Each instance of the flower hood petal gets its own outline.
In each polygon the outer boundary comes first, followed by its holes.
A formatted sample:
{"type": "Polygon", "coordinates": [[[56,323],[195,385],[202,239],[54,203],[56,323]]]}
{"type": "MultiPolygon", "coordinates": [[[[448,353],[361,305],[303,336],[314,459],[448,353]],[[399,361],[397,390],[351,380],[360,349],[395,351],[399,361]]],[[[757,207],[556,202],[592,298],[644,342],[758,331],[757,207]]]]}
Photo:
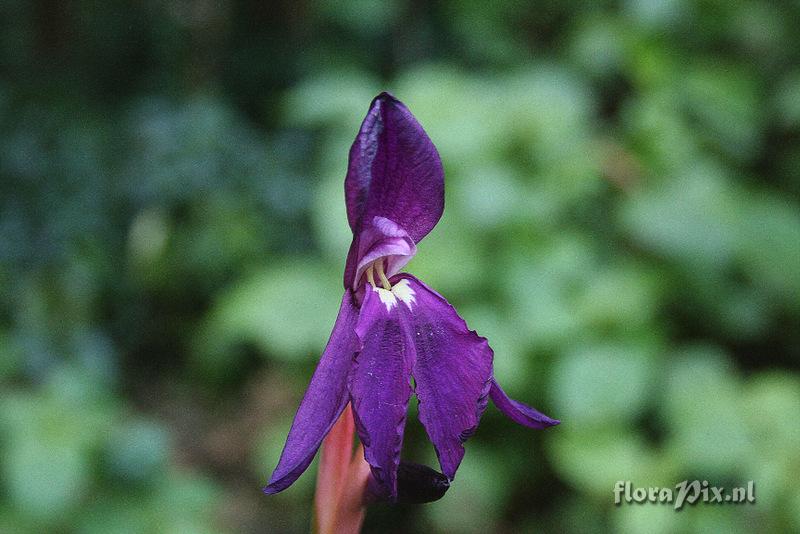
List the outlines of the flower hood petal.
{"type": "Polygon", "coordinates": [[[359,234],[365,222],[369,223],[377,216],[389,219],[404,229],[414,242],[418,243],[436,224],[441,216],[444,206],[444,174],[439,154],[427,134],[405,105],[387,93],[381,93],[372,102],[350,151],[348,169],[345,181],[345,194],[349,224],[354,234],[359,234]]]}

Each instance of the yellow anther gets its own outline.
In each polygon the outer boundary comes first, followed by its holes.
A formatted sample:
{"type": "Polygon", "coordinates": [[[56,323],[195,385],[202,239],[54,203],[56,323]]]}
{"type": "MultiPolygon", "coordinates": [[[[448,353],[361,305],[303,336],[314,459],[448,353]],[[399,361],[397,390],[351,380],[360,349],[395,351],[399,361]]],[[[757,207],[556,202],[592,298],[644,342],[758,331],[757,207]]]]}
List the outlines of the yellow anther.
{"type": "Polygon", "coordinates": [[[376,286],[374,278],[374,264],[370,264],[367,269],[367,277],[368,281],[373,288],[375,290],[376,286]]]}
{"type": "Polygon", "coordinates": [[[392,287],[388,279],[385,274],[383,266],[383,258],[373,263],[376,267],[378,275],[382,283],[384,289],[391,290],[392,287]]]}

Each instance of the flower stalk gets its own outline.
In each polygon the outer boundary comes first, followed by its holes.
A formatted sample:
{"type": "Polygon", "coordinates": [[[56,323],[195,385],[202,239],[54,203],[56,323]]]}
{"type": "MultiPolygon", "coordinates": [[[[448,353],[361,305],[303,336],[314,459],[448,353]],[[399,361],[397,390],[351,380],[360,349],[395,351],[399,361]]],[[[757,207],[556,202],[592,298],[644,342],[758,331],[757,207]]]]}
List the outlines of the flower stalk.
{"type": "Polygon", "coordinates": [[[355,425],[349,403],[324,440],[322,446],[314,504],[315,511],[313,529],[316,534],[358,534],[364,519],[365,511],[364,495],[370,470],[364,458],[363,447],[360,443],[354,452],[354,441],[355,425]]]}

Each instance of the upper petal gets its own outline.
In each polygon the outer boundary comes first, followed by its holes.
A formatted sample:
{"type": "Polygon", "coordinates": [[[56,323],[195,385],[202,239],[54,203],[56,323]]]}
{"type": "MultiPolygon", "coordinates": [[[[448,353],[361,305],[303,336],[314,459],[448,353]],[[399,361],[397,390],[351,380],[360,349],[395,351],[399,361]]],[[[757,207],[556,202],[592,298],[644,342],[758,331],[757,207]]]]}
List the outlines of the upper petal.
{"type": "Polygon", "coordinates": [[[406,281],[414,299],[409,315],[412,323],[416,359],[412,372],[416,385],[416,394],[419,400],[419,416],[436,450],[443,473],[449,478],[453,479],[464,454],[463,442],[476,430],[481,415],[485,408],[491,383],[493,354],[486,339],[469,330],[465,322],[445,299],[412,276],[404,274],[398,285],[406,281]]]}
{"type": "Polygon", "coordinates": [[[348,171],[345,181],[345,193],[349,223],[354,234],[358,234],[364,222],[371,222],[375,216],[387,218],[402,227],[415,242],[419,242],[438,222],[444,208],[444,176],[439,154],[424,130],[404,104],[387,93],[382,93],[373,100],[356,138],[350,150],[348,171]]]}
{"type": "Polygon", "coordinates": [[[510,398],[493,378],[491,384],[490,397],[497,408],[508,417],[519,424],[532,428],[541,429],[560,424],[559,420],[553,419],[543,414],[534,408],[510,398]]]}
{"type": "Polygon", "coordinates": [[[268,494],[278,493],[290,485],[302,474],[311,462],[323,439],[336,421],[349,400],[347,387],[348,375],[352,365],[354,355],[358,348],[358,339],[355,332],[358,315],[358,311],[350,291],[345,291],[338,315],[331,335],[296,414],[279,461],[277,466],[264,490],[268,494]]]}
{"type": "Polygon", "coordinates": [[[412,392],[410,379],[413,355],[408,349],[409,343],[396,302],[392,305],[390,292],[382,289],[375,289],[367,285],[357,328],[362,347],[356,358],[351,377],[350,389],[356,427],[365,450],[365,458],[370,465],[374,479],[373,490],[383,498],[393,501],[397,495],[397,475],[408,401],[412,392]]]}

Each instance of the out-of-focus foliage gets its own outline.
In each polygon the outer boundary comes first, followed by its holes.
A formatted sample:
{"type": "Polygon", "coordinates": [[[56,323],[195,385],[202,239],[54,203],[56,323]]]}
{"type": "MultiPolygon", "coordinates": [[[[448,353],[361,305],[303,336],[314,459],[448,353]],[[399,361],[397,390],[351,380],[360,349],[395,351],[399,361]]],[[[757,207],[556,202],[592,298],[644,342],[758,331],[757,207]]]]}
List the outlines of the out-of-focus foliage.
{"type": "MultiPolygon", "coordinates": [[[[489,407],[450,492],[435,505],[370,508],[365,529],[378,532],[617,531],[800,531],[800,424],[800,46],[797,3],[764,1],[480,2],[213,2],[202,0],[134,3],[8,1],[0,7],[0,532],[306,532],[315,466],[289,490],[269,499],[258,491],[275,465],[293,414],[335,317],[348,238],[342,190],[348,147],[374,93],[387,88],[409,105],[441,151],[447,175],[447,210],[408,268],[449,298],[496,350],[496,372],[513,395],[564,421],[544,433],[519,428],[489,407]],[[687,478],[730,487],[756,481],[756,505],[696,505],[677,513],[666,505],[613,505],[613,482],[630,479],[636,486],[671,486],[687,478]]],[[[417,422],[408,428],[404,456],[434,465],[434,454],[417,422]]]]}

